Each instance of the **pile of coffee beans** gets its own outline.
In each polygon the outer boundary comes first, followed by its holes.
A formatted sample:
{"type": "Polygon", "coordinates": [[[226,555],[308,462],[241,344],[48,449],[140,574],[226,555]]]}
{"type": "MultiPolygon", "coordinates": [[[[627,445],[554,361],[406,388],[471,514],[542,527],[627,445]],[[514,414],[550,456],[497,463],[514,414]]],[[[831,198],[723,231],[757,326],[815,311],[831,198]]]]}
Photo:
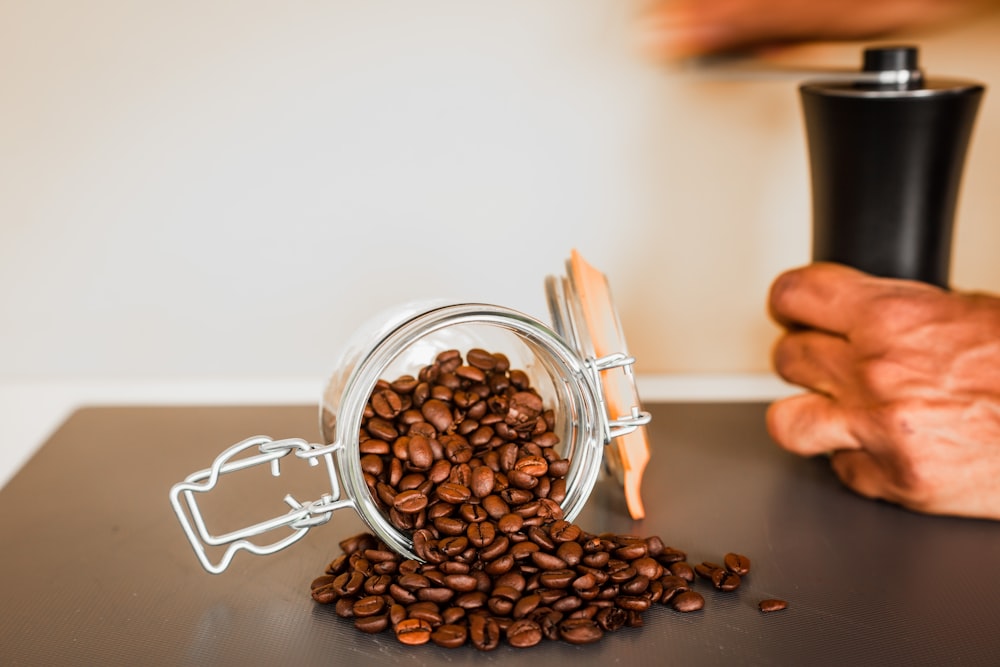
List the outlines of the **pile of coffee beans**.
{"type": "MultiPolygon", "coordinates": [[[[721,563],[705,562],[692,566],[683,551],[668,546],[658,537],[588,533],[564,519],[560,503],[565,498],[569,461],[559,454],[553,409],[547,409],[524,371],[512,369],[505,355],[472,348],[463,358],[458,350],[444,351],[416,375],[377,383],[365,410],[360,436],[361,467],[370,493],[396,528],[411,534],[417,560],[403,558],[370,533],[361,534],[340,542],[341,553],[311,585],[311,596],[319,603],[334,604],[338,615],[353,619],[358,630],[370,633],[392,630],[399,641],[410,646],[429,643],[451,648],[470,644],[480,650],[494,650],[502,641],[514,647],[530,647],[546,639],[585,645],[599,640],[607,632],[642,625],[642,613],[658,603],[683,613],[702,609],[706,600],[693,586],[698,577],[723,592],[737,589],[751,567],[747,556],[726,553],[721,563]]],[[[760,602],[761,612],[783,609],[780,599],[760,602]]]]}

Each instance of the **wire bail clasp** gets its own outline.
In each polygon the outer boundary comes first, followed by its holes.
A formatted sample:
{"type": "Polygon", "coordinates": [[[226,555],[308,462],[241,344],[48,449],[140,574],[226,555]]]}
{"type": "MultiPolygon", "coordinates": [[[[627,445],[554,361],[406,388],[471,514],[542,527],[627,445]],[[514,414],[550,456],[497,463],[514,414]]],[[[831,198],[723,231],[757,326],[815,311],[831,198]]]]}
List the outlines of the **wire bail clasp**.
{"type": "Polygon", "coordinates": [[[343,446],[339,443],[323,446],[311,444],[299,438],[273,440],[266,436],[254,436],[229,447],[218,456],[209,468],[193,473],[170,489],[170,500],[177,517],[202,566],[210,573],[217,574],[227,569],[236,553],[241,550],[262,555],[272,554],[289,546],[303,537],[312,527],[326,523],[336,509],[355,506],[352,498],[341,499],[341,493],[332,454],[343,446]],[[291,509],[286,513],[222,535],[214,535],[209,531],[198,505],[195,494],[208,492],[215,488],[222,475],[265,464],[269,465],[273,476],[280,476],[280,460],[292,452],[315,468],[322,459],[330,483],[331,493],[322,495],[318,500],[301,503],[288,493],[283,500],[291,509]],[[249,538],[287,527],[291,532],[283,537],[267,544],[255,544],[249,538]],[[218,562],[213,563],[205,547],[227,547],[218,562]],[[240,458],[236,456],[255,449],[256,453],[240,458]]]}
{"type": "MultiPolygon", "coordinates": [[[[651,416],[649,412],[641,410],[641,405],[633,404],[628,409],[628,415],[608,415],[607,425],[605,429],[605,443],[609,442],[614,439],[628,434],[651,421],[651,416]]],[[[635,359],[625,353],[617,352],[598,358],[588,358],[584,361],[590,370],[596,387],[602,387],[600,372],[620,368],[630,384],[634,386],[633,367],[635,359]]],[[[603,392],[598,391],[597,396],[602,408],[607,413],[608,405],[603,392]]]]}

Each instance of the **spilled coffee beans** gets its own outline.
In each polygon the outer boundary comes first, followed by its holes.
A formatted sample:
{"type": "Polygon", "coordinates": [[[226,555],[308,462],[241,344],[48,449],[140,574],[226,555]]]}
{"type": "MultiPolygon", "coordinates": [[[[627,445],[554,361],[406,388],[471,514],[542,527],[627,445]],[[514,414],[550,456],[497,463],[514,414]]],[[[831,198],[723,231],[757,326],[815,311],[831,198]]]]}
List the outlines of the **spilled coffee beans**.
{"type": "MultiPolygon", "coordinates": [[[[414,553],[424,562],[401,557],[370,533],[362,533],[339,543],[342,552],[312,584],[312,597],[318,603],[335,605],[336,612],[367,634],[391,630],[402,644],[455,648],[468,644],[486,652],[504,643],[522,649],[550,639],[585,645],[600,640],[605,633],[642,625],[642,614],[657,603],[685,613],[703,609],[705,598],[692,588],[697,577],[705,578],[719,591],[736,590],[751,568],[747,556],[726,553],[721,564],[706,562],[691,566],[684,551],[667,546],[659,537],[589,533],[564,519],[560,504],[565,497],[569,462],[557,451],[556,414],[546,407],[524,371],[512,369],[505,355],[472,348],[464,357],[456,349],[442,352],[416,375],[378,381],[364,412],[359,440],[363,475],[372,498],[396,528],[412,535],[414,553]]],[[[761,611],[777,610],[777,601],[764,601],[761,611]]]]}

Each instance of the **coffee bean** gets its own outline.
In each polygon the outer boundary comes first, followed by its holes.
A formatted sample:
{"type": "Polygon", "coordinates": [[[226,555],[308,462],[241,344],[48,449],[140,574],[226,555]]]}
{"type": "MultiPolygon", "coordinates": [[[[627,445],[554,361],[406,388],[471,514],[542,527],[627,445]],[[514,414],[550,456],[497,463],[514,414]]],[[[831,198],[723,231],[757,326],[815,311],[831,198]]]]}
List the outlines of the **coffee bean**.
{"type": "Polygon", "coordinates": [[[519,532],[523,526],[524,520],[519,514],[509,513],[501,516],[497,523],[497,529],[503,533],[509,534],[519,532]]]}
{"type": "Polygon", "coordinates": [[[540,456],[523,456],[517,460],[512,470],[537,478],[547,474],[549,465],[546,460],[540,456]]]}
{"type": "Polygon", "coordinates": [[[556,549],[556,544],[547,531],[539,526],[530,526],[527,531],[528,538],[548,554],[556,549]]]}
{"type": "Polygon", "coordinates": [[[452,464],[448,461],[444,459],[439,459],[434,462],[427,473],[427,477],[433,484],[440,484],[448,479],[452,470],[452,464]]]}
{"type": "Polygon", "coordinates": [[[462,380],[466,381],[473,384],[481,384],[487,381],[487,376],[483,369],[477,367],[472,365],[465,365],[455,368],[455,375],[462,380]]]}
{"type": "Polygon", "coordinates": [[[489,651],[494,649],[498,646],[500,639],[500,630],[499,626],[494,618],[481,614],[475,614],[469,618],[469,642],[476,648],[483,651],[489,651]]]}
{"type": "Polygon", "coordinates": [[[610,561],[610,553],[603,551],[599,551],[594,553],[586,554],[582,557],[582,561],[587,567],[601,568],[605,567],[610,561]]]}
{"type": "Polygon", "coordinates": [[[464,645],[467,639],[467,630],[465,626],[451,623],[447,623],[441,625],[432,631],[430,638],[433,643],[444,648],[458,648],[464,645]]]}
{"type": "MultiPolygon", "coordinates": [[[[459,518],[447,516],[434,518],[433,522],[434,528],[443,536],[457,536],[465,533],[467,526],[466,522],[459,518]]],[[[438,505],[435,507],[446,507],[446,505],[438,505]]]]}
{"type": "Polygon", "coordinates": [[[355,617],[360,617],[373,616],[382,613],[385,609],[385,601],[381,595],[372,595],[361,598],[353,603],[353,613],[355,617]]]}
{"type": "Polygon", "coordinates": [[[544,570],[565,570],[571,572],[573,570],[566,570],[567,566],[566,562],[557,556],[543,551],[536,551],[531,554],[531,559],[537,566],[544,570]]]}
{"type": "Polygon", "coordinates": [[[697,575],[702,578],[711,581],[714,573],[721,568],[719,565],[709,562],[703,562],[694,566],[694,570],[697,575]]]}
{"type": "Polygon", "coordinates": [[[455,595],[455,591],[442,587],[432,586],[426,588],[418,589],[415,594],[416,600],[432,602],[439,604],[444,604],[449,602],[455,595]]]}
{"type": "Polygon", "coordinates": [[[514,601],[504,598],[494,597],[490,597],[487,602],[487,608],[493,616],[499,620],[509,616],[514,608],[514,601]]]}
{"type": "Polygon", "coordinates": [[[566,614],[571,612],[581,607],[583,603],[583,601],[581,597],[573,595],[566,595],[568,596],[558,598],[550,604],[553,610],[566,614]]]}
{"type": "Polygon", "coordinates": [[[711,580],[714,587],[719,590],[724,591],[732,591],[739,587],[741,583],[741,578],[736,574],[724,569],[717,569],[712,574],[711,580]]]}
{"type": "MultiPolygon", "coordinates": [[[[489,518],[487,513],[479,504],[467,503],[463,503],[459,508],[459,516],[468,523],[479,523],[484,522],[489,518]]],[[[493,523],[489,523],[492,529],[496,527],[493,523]]]]}
{"type": "Polygon", "coordinates": [[[311,582],[310,587],[311,591],[321,587],[325,587],[331,584],[337,578],[336,574],[325,574],[316,578],[311,582]]]}
{"type": "MultiPolygon", "coordinates": [[[[498,463],[501,471],[508,472],[513,468],[516,463],[519,450],[517,443],[513,442],[507,442],[499,447],[497,451],[498,459],[498,463]]],[[[516,432],[510,439],[512,440],[516,438],[516,432]]]]}
{"type": "Polygon", "coordinates": [[[510,505],[517,506],[523,505],[532,501],[534,496],[530,490],[515,488],[506,488],[500,492],[501,498],[510,505]]]}
{"type": "Polygon", "coordinates": [[[447,368],[452,370],[461,363],[461,352],[456,349],[449,349],[441,351],[437,354],[434,360],[435,364],[442,369],[447,368]]]}
{"type": "Polygon", "coordinates": [[[453,418],[451,409],[446,402],[436,399],[429,399],[424,402],[420,409],[423,416],[440,433],[444,433],[450,428],[453,423],[453,418]]]}
{"type": "Polygon", "coordinates": [[[406,395],[412,393],[412,392],[418,383],[417,379],[410,375],[403,375],[390,383],[389,387],[398,394],[406,395]]]}
{"type": "Polygon", "coordinates": [[[462,553],[468,546],[468,539],[461,532],[459,535],[442,538],[438,543],[438,547],[446,556],[453,557],[462,553]]]}
{"type": "Polygon", "coordinates": [[[640,595],[646,592],[650,584],[650,579],[645,575],[640,574],[632,579],[622,584],[620,588],[623,593],[630,595],[640,595]]]}
{"type": "MultiPolygon", "coordinates": [[[[474,450],[465,437],[457,434],[452,434],[441,437],[441,443],[444,448],[444,453],[447,459],[454,464],[464,464],[471,460],[473,456],[474,450]]],[[[468,485],[470,478],[463,479],[455,479],[455,481],[464,485],[468,485]]],[[[463,475],[472,471],[462,467],[463,475]]]]}
{"type": "Polygon", "coordinates": [[[536,594],[529,594],[518,599],[515,604],[512,613],[512,617],[516,619],[522,618],[531,614],[541,605],[541,597],[536,594]]]}
{"type": "Polygon", "coordinates": [[[771,598],[762,600],[757,604],[761,612],[769,613],[786,609],[788,605],[786,601],[781,599],[771,598]]]}
{"type": "Polygon", "coordinates": [[[616,583],[621,583],[629,581],[637,575],[637,572],[634,567],[629,566],[611,569],[613,568],[614,561],[609,561],[609,578],[616,583]]]}
{"type": "Polygon", "coordinates": [[[353,618],[353,601],[351,597],[339,597],[335,603],[335,613],[342,618],[353,618]]]}
{"type": "Polygon", "coordinates": [[[446,482],[436,486],[436,495],[441,501],[457,505],[465,502],[471,495],[470,489],[466,486],[459,484],[450,482],[446,482]]]}
{"type": "Polygon", "coordinates": [[[425,620],[417,618],[408,618],[398,623],[395,627],[395,633],[398,640],[402,643],[408,645],[419,645],[427,643],[430,639],[432,631],[431,625],[425,620]]]}
{"type": "Polygon", "coordinates": [[[466,359],[469,364],[483,371],[491,371],[497,367],[497,358],[491,353],[485,350],[478,348],[471,348],[466,355],[466,359]]]}
{"type": "Polygon", "coordinates": [[[466,534],[470,543],[475,547],[480,548],[490,545],[496,539],[496,527],[491,523],[483,522],[470,524],[466,530],[466,534]]]}
{"type": "Polygon", "coordinates": [[[481,549],[479,555],[481,561],[489,563],[500,557],[505,555],[511,558],[514,558],[507,553],[510,543],[509,538],[502,534],[498,533],[492,542],[481,549]]]}
{"type": "Polygon", "coordinates": [[[405,513],[413,513],[418,512],[427,506],[428,500],[426,496],[418,491],[414,490],[401,491],[396,495],[392,502],[392,506],[399,511],[405,513]]]}
{"type": "Polygon", "coordinates": [[[338,601],[339,595],[332,584],[333,583],[327,583],[322,585],[313,587],[311,590],[311,597],[317,602],[321,604],[330,604],[338,601]]]}
{"type": "Polygon", "coordinates": [[[647,553],[647,549],[644,542],[639,542],[623,546],[615,550],[615,556],[620,559],[630,561],[645,557],[647,553]]]}
{"type": "Polygon", "coordinates": [[[346,581],[339,584],[342,595],[349,596],[356,594],[363,589],[365,576],[360,572],[355,571],[353,572],[338,576],[338,580],[342,577],[347,577],[346,581]]]}
{"type": "Polygon", "coordinates": [[[427,437],[420,435],[412,435],[408,441],[407,448],[408,461],[411,468],[415,470],[429,470],[434,463],[434,458],[430,443],[427,437]]]}
{"type": "MultiPolygon", "coordinates": [[[[457,560],[449,560],[439,564],[437,568],[442,575],[457,574],[469,574],[471,570],[470,566],[466,563],[456,559],[457,560]]],[[[444,581],[444,575],[435,582],[442,585],[444,581]]],[[[429,575],[432,570],[425,570],[429,575]]]]}
{"type": "Polygon", "coordinates": [[[555,478],[563,478],[568,472],[570,463],[568,459],[560,459],[562,458],[549,461],[548,466],[549,474],[555,478]]]}
{"type": "Polygon", "coordinates": [[[421,473],[411,473],[403,476],[396,486],[398,491],[421,490],[421,486],[426,482],[426,476],[421,473]]]}
{"type": "Polygon", "coordinates": [[[601,629],[608,632],[612,632],[617,630],[624,626],[628,618],[627,612],[616,607],[606,607],[598,611],[595,615],[593,620],[601,629]]]}
{"type": "Polygon", "coordinates": [[[656,557],[660,563],[668,566],[673,563],[688,560],[686,552],[668,546],[663,548],[659,556],[656,557]]]}
{"type": "MultiPolygon", "coordinates": [[[[538,544],[528,541],[515,542],[508,552],[517,560],[523,560],[530,559],[531,554],[539,550],[538,544]]],[[[518,535],[516,532],[512,537],[518,535]]],[[[521,539],[523,540],[523,535],[521,539]]]]}
{"type": "Polygon", "coordinates": [[[398,415],[402,409],[402,401],[399,395],[389,387],[385,389],[378,390],[372,395],[370,403],[375,413],[380,417],[387,420],[392,419],[398,415]]]}
{"type": "Polygon", "coordinates": [[[491,518],[498,521],[503,515],[510,513],[510,506],[500,496],[492,494],[482,498],[481,505],[491,518]]]}
{"type": "Polygon", "coordinates": [[[539,578],[539,582],[547,588],[554,589],[564,589],[570,587],[573,582],[578,578],[576,571],[569,569],[555,569],[540,573],[539,578]]]}
{"type": "Polygon", "coordinates": [[[477,581],[475,577],[468,574],[451,574],[446,576],[444,582],[447,587],[457,592],[470,592],[476,590],[477,585],[477,581]]]}
{"type": "Polygon", "coordinates": [[[510,571],[514,567],[516,562],[514,556],[508,553],[506,553],[486,563],[483,570],[490,576],[498,576],[510,571]]]}
{"type": "Polygon", "coordinates": [[[671,573],[684,579],[689,582],[693,582],[696,576],[693,568],[686,561],[680,561],[670,565],[669,570],[671,573]]]}
{"type": "Polygon", "coordinates": [[[399,434],[396,428],[390,421],[380,418],[373,418],[367,422],[366,428],[369,434],[374,438],[387,441],[393,441],[399,434]]]}
{"type": "Polygon", "coordinates": [[[442,619],[444,624],[449,625],[458,625],[464,622],[466,615],[465,609],[457,606],[451,606],[442,611],[442,619]]]}
{"type": "Polygon", "coordinates": [[[650,556],[637,559],[632,562],[632,566],[639,575],[645,576],[651,580],[657,579],[663,575],[664,571],[663,566],[650,556]]]}
{"type": "Polygon", "coordinates": [[[407,606],[406,609],[406,617],[420,619],[427,621],[433,627],[443,624],[443,618],[437,604],[431,601],[420,601],[407,606]]]}
{"type": "Polygon", "coordinates": [[[590,604],[579,608],[569,614],[567,618],[576,619],[583,619],[594,620],[597,612],[602,608],[595,604],[590,604]]]}
{"type": "Polygon", "coordinates": [[[620,595],[615,601],[616,606],[627,611],[645,611],[649,609],[651,603],[649,599],[640,595],[620,595]]]}
{"type": "Polygon", "coordinates": [[[577,542],[564,542],[557,547],[556,555],[564,561],[569,567],[574,567],[580,564],[583,554],[582,548],[577,542]]]}
{"type": "Polygon", "coordinates": [[[724,558],[724,565],[726,569],[735,574],[740,576],[744,576],[750,572],[750,560],[746,556],[735,553],[727,553],[724,558]]]}
{"type": "Polygon", "coordinates": [[[704,599],[702,595],[696,591],[690,590],[686,590],[674,596],[671,602],[671,606],[676,610],[683,613],[701,610],[704,606],[704,599]]]}
{"type": "Polygon", "coordinates": [[[524,648],[536,645],[542,640],[543,636],[541,628],[536,622],[529,619],[522,618],[513,622],[507,629],[506,633],[507,641],[510,645],[519,648],[524,648]]]}
{"type": "Polygon", "coordinates": [[[394,561],[398,559],[398,555],[391,551],[380,549],[365,549],[363,553],[366,560],[373,563],[394,561]]]}
{"type": "Polygon", "coordinates": [[[388,628],[390,624],[388,614],[383,612],[382,614],[359,617],[355,617],[354,625],[359,631],[370,634],[376,634],[381,632],[388,628]]]}
{"type": "MultiPolygon", "coordinates": [[[[542,412],[543,406],[541,399],[537,394],[527,391],[520,391],[510,396],[508,411],[504,421],[515,428],[527,425],[533,426],[534,422],[542,412]]],[[[511,373],[511,383],[517,385],[511,373]]]]}
{"type": "Polygon", "coordinates": [[[387,593],[389,586],[393,583],[393,578],[387,573],[382,573],[373,575],[366,579],[364,586],[364,591],[370,595],[383,595],[387,593]]]}
{"type": "Polygon", "coordinates": [[[548,494],[548,499],[557,503],[562,503],[565,499],[567,494],[566,485],[566,480],[562,478],[551,481],[551,489],[548,494]]]}
{"type": "Polygon", "coordinates": [[[603,635],[603,631],[593,620],[585,619],[566,619],[558,624],[558,629],[560,637],[565,641],[572,644],[587,644],[595,642],[601,639],[603,635]]]}
{"type": "Polygon", "coordinates": [[[575,543],[582,533],[581,529],[576,525],[564,520],[553,521],[549,528],[549,534],[555,542],[562,543],[567,543],[571,542],[575,543]]]}
{"type": "Polygon", "coordinates": [[[348,557],[359,551],[378,547],[378,541],[371,535],[367,533],[362,533],[353,536],[342,541],[338,545],[344,553],[348,557]]]}

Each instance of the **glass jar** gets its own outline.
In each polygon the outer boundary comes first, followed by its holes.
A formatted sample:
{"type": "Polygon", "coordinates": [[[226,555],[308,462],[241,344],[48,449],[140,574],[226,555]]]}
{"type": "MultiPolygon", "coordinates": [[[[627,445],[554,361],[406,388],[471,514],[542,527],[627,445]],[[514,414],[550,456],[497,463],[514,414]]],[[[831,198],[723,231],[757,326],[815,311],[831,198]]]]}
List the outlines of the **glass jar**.
{"type": "MultiPolygon", "coordinates": [[[[547,279],[546,289],[554,327],[509,308],[486,304],[431,302],[409,304],[370,321],[351,337],[328,383],[320,404],[320,428],[325,444],[317,445],[296,439],[274,441],[260,435],[232,446],[220,455],[211,467],[193,474],[170,490],[173,508],[206,571],[223,572],[240,549],[264,555],[288,547],[316,525],[327,522],[338,508],[352,507],[377,537],[401,555],[416,559],[410,537],[395,527],[378,507],[364,479],[359,448],[365,408],[377,382],[415,374],[444,350],[478,348],[507,356],[511,368],[524,371],[545,405],[554,411],[562,456],[570,460],[562,509],[566,519],[572,521],[582,509],[603,469],[605,445],[642,427],[650,418],[639,406],[631,370],[633,360],[623,349],[597,357],[580,287],[586,278],[579,271],[589,268],[574,251],[567,277],[547,279]],[[223,535],[211,535],[203,520],[194,494],[212,490],[220,475],[267,462],[277,475],[278,460],[293,452],[313,465],[324,462],[332,491],[313,502],[301,504],[286,498],[292,509],[287,514],[223,535]],[[607,392],[621,405],[623,394],[631,403],[623,413],[608,414],[607,392]],[[276,530],[289,531],[276,541],[261,545],[248,539],[276,530]],[[225,548],[221,558],[213,563],[206,547],[225,548]],[[613,382],[604,375],[617,374],[613,382]]],[[[622,344],[620,329],[613,311],[608,314],[622,344]]]]}

